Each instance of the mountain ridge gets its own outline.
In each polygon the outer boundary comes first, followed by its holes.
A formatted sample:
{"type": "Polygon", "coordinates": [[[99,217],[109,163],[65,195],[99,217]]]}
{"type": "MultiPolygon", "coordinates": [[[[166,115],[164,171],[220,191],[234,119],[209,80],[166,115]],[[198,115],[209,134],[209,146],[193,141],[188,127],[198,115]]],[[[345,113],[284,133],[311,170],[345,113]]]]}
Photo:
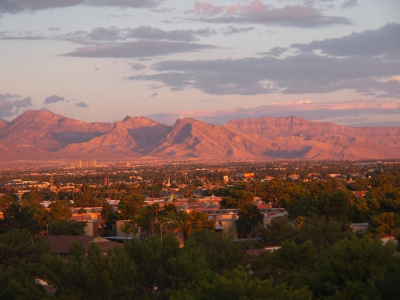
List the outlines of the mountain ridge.
{"type": "Polygon", "coordinates": [[[95,158],[99,160],[121,160],[144,158],[175,159],[341,159],[379,159],[400,158],[400,127],[356,127],[344,126],[329,122],[314,122],[294,116],[274,118],[270,117],[250,118],[232,120],[222,125],[209,124],[192,118],[177,119],[173,126],[168,126],[145,117],[126,116],[123,120],[112,123],[84,122],[62,116],[46,110],[32,110],[24,113],[10,122],[0,122],[0,156],[3,161],[21,160],[66,159],[80,159],[95,158]]]}

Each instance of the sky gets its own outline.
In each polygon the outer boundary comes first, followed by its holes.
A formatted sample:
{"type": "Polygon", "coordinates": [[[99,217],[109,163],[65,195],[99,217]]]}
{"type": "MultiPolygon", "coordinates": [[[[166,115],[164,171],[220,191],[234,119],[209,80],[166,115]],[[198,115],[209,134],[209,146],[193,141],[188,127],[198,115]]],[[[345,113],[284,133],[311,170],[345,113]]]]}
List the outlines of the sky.
{"type": "Polygon", "coordinates": [[[171,126],[178,118],[194,118],[213,124],[223,124],[233,119],[266,117],[297,116],[314,121],[329,122],[351,126],[400,126],[400,0],[256,0],[242,1],[221,0],[217,1],[165,0],[0,0],[0,118],[9,122],[27,110],[46,109],[65,116],[87,122],[109,122],[120,121],[126,116],[144,116],[171,126]]]}

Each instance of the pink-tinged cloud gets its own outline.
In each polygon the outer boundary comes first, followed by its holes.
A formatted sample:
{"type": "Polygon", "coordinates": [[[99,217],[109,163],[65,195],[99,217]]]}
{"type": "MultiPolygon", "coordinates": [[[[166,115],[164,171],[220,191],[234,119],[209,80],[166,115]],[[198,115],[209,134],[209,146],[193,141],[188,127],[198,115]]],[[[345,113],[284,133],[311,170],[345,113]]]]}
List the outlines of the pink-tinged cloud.
{"type": "Polygon", "coordinates": [[[206,22],[231,23],[248,23],[275,24],[284,26],[307,27],[311,27],[338,24],[348,24],[352,23],[348,19],[341,17],[326,16],[322,14],[322,12],[310,6],[294,5],[295,6],[287,5],[281,8],[275,8],[270,5],[265,4],[259,0],[255,0],[246,5],[237,4],[230,6],[218,6],[208,3],[204,3],[196,2],[192,11],[197,16],[197,20],[206,22]]]}
{"type": "Polygon", "coordinates": [[[394,76],[393,75],[392,80],[399,82],[400,82],[400,75],[398,76],[394,76]]]}
{"type": "Polygon", "coordinates": [[[400,103],[393,101],[382,101],[372,100],[370,101],[356,100],[342,102],[314,103],[308,99],[306,100],[300,100],[296,102],[278,103],[274,103],[257,107],[251,107],[243,106],[236,108],[232,108],[224,110],[195,110],[179,111],[163,114],[155,114],[148,117],[166,124],[173,124],[177,118],[195,118],[213,124],[223,124],[233,119],[265,117],[296,116],[315,121],[320,121],[333,118],[366,115],[390,115],[400,114],[400,103]]]}

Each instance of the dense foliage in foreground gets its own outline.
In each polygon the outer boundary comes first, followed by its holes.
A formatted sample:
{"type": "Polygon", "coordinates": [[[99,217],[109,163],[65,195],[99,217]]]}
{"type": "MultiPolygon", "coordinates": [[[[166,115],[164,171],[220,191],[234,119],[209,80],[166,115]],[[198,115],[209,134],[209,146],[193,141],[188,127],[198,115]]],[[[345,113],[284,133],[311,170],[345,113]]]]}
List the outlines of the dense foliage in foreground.
{"type": "MultiPolygon", "coordinates": [[[[282,182],[279,178],[254,187],[246,185],[220,191],[223,197],[222,207],[237,207],[253,229],[252,219],[258,220],[258,214],[251,214],[253,206],[246,204],[254,197],[250,189],[256,189],[263,199],[271,199],[288,210],[289,216],[272,220],[269,226],[256,228],[262,241],[256,242],[235,243],[229,234],[217,233],[209,229],[189,228],[184,248],[180,248],[177,239],[169,233],[163,236],[150,235],[145,238],[126,241],[123,249],[111,249],[105,254],[92,243],[87,250],[78,244],[69,245],[71,254],[68,261],[50,252],[49,246],[40,235],[47,224],[61,232],[72,225],[65,223],[69,216],[65,204],[58,203],[51,214],[47,213],[30,194],[21,204],[6,196],[2,200],[10,202],[4,218],[0,223],[0,268],[0,299],[240,299],[397,299],[400,294],[400,287],[397,282],[400,277],[400,256],[392,242],[383,245],[379,237],[390,234],[398,238],[400,230],[400,173],[376,175],[370,178],[359,178],[349,184],[335,180],[310,182],[282,182]],[[370,228],[366,236],[359,236],[352,234],[349,222],[369,222],[370,228]],[[56,291],[55,295],[46,293],[43,288],[35,283],[35,276],[46,279],[56,291]],[[246,248],[261,249],[268,245],[282,245],[281,249],[271,252],[262,251],[251,255],[246,248]],[[365,193],[364,197],[354,197],[360,193],[365,193]]],[[[140,211],[137,204],[139,197],[127,197],[122,202],[121,213],[128,213],[127,218],[142,222],[141,226],[150,228],[154,205],[140,211]]],[[[177,215],[173,205],[169,205],[162,211],[158,211],[158,217],[177,215]]]]}
{"type": "Polygon", "coordinates": [[[35,238],[26,230],[14,229],[0,236],[0,299],[314,299],[395,299],[400,292],[397,280],[400,275],[400,258],[393,243],[382,244],[380,240],[369,236],[359,237],[341,231],[337,224],[323,219],[316,219],[313,226],[317,235],[327,228],[333,230],[331,238],[324,243],[315,243],[306,232],[311,228],[291,232],[291,239],[282,242],[282,248],[273,252],[262,252],[256,255],[245,254],[248,243],[234,243],[230,236],[208,230],[194,231],[182,249],[173,235],[167,234],[162,241],[156,236],[145,239],[136,239],[125,242],[124,249],[117,248],[109,250],[105,255],[94,243],[85,251],[79,243],[70,245],[71,255],[67,261],[57,255],[50,253],[49,246],[43,238],[35,238]],[[41,286],[35,284],[34,276],[46,279],[56,291],[55,295],[46,293],[41,286]]]}

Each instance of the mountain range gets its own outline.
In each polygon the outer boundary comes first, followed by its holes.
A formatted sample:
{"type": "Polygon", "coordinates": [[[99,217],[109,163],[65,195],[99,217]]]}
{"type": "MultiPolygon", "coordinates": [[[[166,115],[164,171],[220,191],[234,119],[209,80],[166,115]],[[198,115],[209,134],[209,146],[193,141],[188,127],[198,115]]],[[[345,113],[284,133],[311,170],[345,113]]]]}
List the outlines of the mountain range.
{"type": "Polygon", "coordinates": [[[173,126],[168,126],[144,117],[127,117],[114,123],[88,122],[79,121],[59,115],[47,110],[32,110],[24,113],[9,123],[0,120],[0,161],[7,162],[22,160],[27,161],[43,160],[74,159],[120,160],[156,158],[165,159],[318,159],[340,159],[347,160],[400,158],[400,127],[349,127],[327,122],[314,122],[297,117],[280,117],[276,118],[264,117],[233,120],[223,125],[213,125],[192,118],[178,119],[173,126]]]}

